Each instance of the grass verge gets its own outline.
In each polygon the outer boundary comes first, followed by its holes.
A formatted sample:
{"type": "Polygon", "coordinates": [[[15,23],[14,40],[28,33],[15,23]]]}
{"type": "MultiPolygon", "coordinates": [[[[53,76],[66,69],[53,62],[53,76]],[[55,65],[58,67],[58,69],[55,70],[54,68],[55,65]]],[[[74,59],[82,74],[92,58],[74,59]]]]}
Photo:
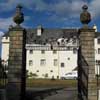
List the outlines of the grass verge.
{"type": "Polygon", "coordinates": [[[27,87],[73,87],[77,86],[77,80],[57,80],[43,79],[27,79],[26,84],[27,87]]]}
{"type": "MultiPolygon", "coordinates": [[[[60,80],[56,79],[58,80],[54,79],[56,80],[46,79],[27,79],[26,82],[26,87],[73,87],[77,86],[77,80],[60,80]]],[[[0,87],[3,86],[5,86],[7,84],[7,80],[3,81],[5,80],[0,80],[0,87]]]]}

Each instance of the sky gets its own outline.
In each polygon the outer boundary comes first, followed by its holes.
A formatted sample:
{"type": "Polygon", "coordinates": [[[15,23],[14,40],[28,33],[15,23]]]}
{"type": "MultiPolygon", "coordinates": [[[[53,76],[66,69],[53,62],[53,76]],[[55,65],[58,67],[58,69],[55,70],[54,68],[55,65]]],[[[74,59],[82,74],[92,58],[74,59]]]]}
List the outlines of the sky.
{"type": "Polygon", "coordinates": [[[82,6],[85,4],[89,5],[88,6],[88,10],[91,14],[92,20],[90,24],[88,24],[92,27],[95,23],[97,26],[99,32],[100,30],[100,26],[99,22],[100,18],[100,0],[0,0],[0,35],[4,35],[3,34],[2,32],[6,32],[8,29],[10,25],[15,25],[15,24],[12,19],[16,11],[16,8],[17,4],[21,4],[23,7],[22,11],[24,14],[24,19],[25,19],[22,25],[23,27],[30,28],[35,28],[41,25],[45,28],[78,28],[82,26],[81,22],[80,21],[80,14],[82,11],[82,6]]]}

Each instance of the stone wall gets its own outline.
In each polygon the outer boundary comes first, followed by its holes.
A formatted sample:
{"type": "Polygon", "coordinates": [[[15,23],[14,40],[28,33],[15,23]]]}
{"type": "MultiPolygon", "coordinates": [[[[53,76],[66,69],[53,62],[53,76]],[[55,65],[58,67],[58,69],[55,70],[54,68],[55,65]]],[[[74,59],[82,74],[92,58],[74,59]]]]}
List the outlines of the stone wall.
{"type": "Polygon", "coordinates": [[[15,27],[11,29],[10,29],[9,33],[10,37],[10,43],[9,56],[8,69],[9,67],[8,72],[9,72],[8,75],[8,79],[7,92],[7,96],[8,100],[24,100],[25,94],[25,78],[26,74],[25,76],[26,64],[26,52],[25,48],[26,40],[26,34],[24,29],[20,27],[15,27]]]}
{"type": "Polygon", "coordinates": [[[78,71],[79,75],[78,84],[78,88],[80,100],[97,100],[97,88],[95,72],[95,54],[94,45],[94,41],[95,31],[92,29],[80,29],[79,31],[80,45],[78,55],[78,66],[79,64],[78,68],[79,67],[78,71]]]}

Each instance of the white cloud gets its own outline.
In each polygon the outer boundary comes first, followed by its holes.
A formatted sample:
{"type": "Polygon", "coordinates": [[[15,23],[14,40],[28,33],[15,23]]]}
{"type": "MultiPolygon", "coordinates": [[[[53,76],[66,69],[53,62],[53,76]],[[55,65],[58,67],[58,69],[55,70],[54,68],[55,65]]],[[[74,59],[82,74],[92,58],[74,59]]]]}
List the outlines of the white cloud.
{"type": "Polygon", "coordinates": [[[93,18],[98,17],[100,16],[100,0],[92,0],[89,5],[89,8],[92,14],[93,18]]]}
{"type": "MultiPolygon", "coordinates": [[[[82,6],[86,3],[82,0],[55,0],[57,1],[53,4],[51,3],[49,4],[44,1],[46,0],[7,0],[9,1],[0,3],[0,13],[1,11],[3,12],[7,11],[7,12],[12,10],[15,9],[16,5],[20,3],[21,4],[25,7],[25,8],[30,9],[33,11],[45,12],[50,13],[50,17],[48,19],[60,22],[69,21],[74,23],[76,19],[78,19],[80,15],[81,10],[82,6]]],[[[92,16],[97,18],[98,17],[100,16],[100,0],[92,0],[88,3],[89,9],[89,10],[92,14],[92,16]]],[[[14,24],[12,20],[12,18],[0,18],[0,29],[5,29],[6,27],[6,30],[9,26],[9,25],[13,24],[12,25],[14,24]]],[[[31,17],[27,16],[26,15],[25,20],[30,20],[30,18],[31,17]]]]}
{"type": "Polygon", "coordinates": [[[0,37],[4,35],[4,32],[2,31],[0,31],[0,37]]]}
{"type": "MultiPolygon", "coordinates": [[[[11,17],[7,18],[0,18],[0,30],[8,30],[9,26],[11,25],[15,26],[15,23],[13,22],[13,18],[11,17]]],[[[24,20],[28,21],[29,19],[30,21],[30,17],[29,16],[25,16],[24,20]]],[[[25,26],[24,23],[23,26],[25,26]]]]}
{"type": "Polygon", "coordinates": [[[52,15],[52,20],[54,16],[54,20],[56,15],[57,16],[56,19],[57,20],[59,21],[60,19],[62,21],[66,19],[67,20],[71,20],[69,19],[73,20],[73,23],[75,19],[76,21],[76,18],[79,19],[80,13],[82,9],[82,6],[85,4],[87,4],[89,8],[88,10],[91,14],[92,18],[96,18],[95,19],[100,17],[100,0],[92,0],[89,2],[85,2],[85,0],[58,0],[60,1],[54,4],[49,4],[48,6],[44,6],[48,8],[43,9],[49,11],[50,11],[54,13],[54,15],[52,15]]]}
{"type": "Polygon", "coordinates": [[[9,27],[9,25],[14,25],[14,21],[13,23],[12,18],[0,18],[0,29],[3,30],[7,30],[9,27]]]}
{"type": "MultiPolygon", "coordinates": [[[[64,15],[73,16],[77,16],[79,13],[83,4],[84,4],[86,3],[82,0],[58,0],[58,2],[56,1],[57,2],[53,4],[51,3],[49,4],[44,1],[46,0],[9,0],[6,2],[1,2],[0,4],[0,8],[1,10],[0,11],[8,11],[13,10],[16,6],[16,5],[20,3],[21,4],[28,9],[39,11],[50,11],[56,13],[56,14],[64,16],[64,15]]],[[[100,15],[100,9],[99,11],[100,7],[100,0],[90,0],[92,1],[88,3],[90,9],[93,14],[93,16],[97,16],[100,15]]]]}
{"type": "MultiPolygon", "coordinates": [[[[34,10],[39,11],[48,11],[55,12],[53,13],[63,16],[65,15],[70,16],[74,16],[72,17],[79,15],[82,5],[86,3],[82,0],[56,0],[56,3],[52,4],[52,3],[49,4],[44,1],[46,0],[9,0],[5,2],[1,2],[0,5],[0,12],[7,11],[7,12],[14,9],[16,6],[16,5],[20,3],[21,4],[28,9],[30,9],[34,11],[34,10]]],[[[87,4],[89,5],[89,9],[90,9],[94,17],[95,15],[96,17],[100,15],[100,9],[99,11],[100,7],[100,0],[92,0],[87,4]]]]}
{"type": "Polygon", "coordinates": [[[44,0],[8,0],[8,1],[0,3],[0,5],[1,11],[0,9],[1,12],[6,11],[4,12],[9,11],[10,11],[14,9],[15,8],[17,4],[21,4],[25,7],[32,10],[34,8],[38,10],[42,9],[40,10],[42,10],[46,7],[44,6],[48,6],[42,1],[44,0]]]}
{"type": "Polygon", "coordinates": [[[69,17],[78,17],[80,13],[81,9],[81,6],[85,3],[83,1],[79,0],[75,0],[72,2],[70,2],[66,0],[65,2],[65,0],[63,1],[58,3],[54,5],[55,6],[50,9],[54,8],[53,9],[53,10],[56,14],[66,17],[64,16],[69,17]]]}

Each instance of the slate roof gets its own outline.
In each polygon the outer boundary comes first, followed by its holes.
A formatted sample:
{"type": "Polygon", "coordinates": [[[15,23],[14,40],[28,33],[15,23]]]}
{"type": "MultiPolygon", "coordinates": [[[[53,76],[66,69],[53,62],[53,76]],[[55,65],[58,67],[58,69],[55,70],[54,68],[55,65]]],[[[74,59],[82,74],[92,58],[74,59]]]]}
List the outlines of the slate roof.
{"type": "MultiPolygon", "coordinates": [[[[56,40],[59,38],[73,38],[74,36],[77,37],[78,35],[78,30],[76,29],[51,29],[43,28],[42,35],[41,36],[37,36],[37,28],[35,29],[28,29],[26,30],[27,34],[26,32],[27,36],[27,38],[26,39],[28,40],[26,40],[28,45],[29,44],[34,44],[32,43],[39,44],[44,44],[51,41],[56,40]]],[[[95,34],[95,38],[100,37],[100,32],[96,32],[95,34]]],[[[3,37],[8,37],[9,36],[9,32],[6,32],[3,37]]]]}
{"type": "Polygon", "coordinates": [[[34,43],[38,44],[36,43],[40,44],[44,44],[51,41],[56,40],[59,38],[60,38],[64,37],[65,39],[65,37],[70,38],[74,37],[75,35],[77,37],[78,30],[76,29],[43,29],[42,34],[41,36],[37,36],[37,29],[28,29],[27,32],[27,43],[30,44],[34,43]]]}

